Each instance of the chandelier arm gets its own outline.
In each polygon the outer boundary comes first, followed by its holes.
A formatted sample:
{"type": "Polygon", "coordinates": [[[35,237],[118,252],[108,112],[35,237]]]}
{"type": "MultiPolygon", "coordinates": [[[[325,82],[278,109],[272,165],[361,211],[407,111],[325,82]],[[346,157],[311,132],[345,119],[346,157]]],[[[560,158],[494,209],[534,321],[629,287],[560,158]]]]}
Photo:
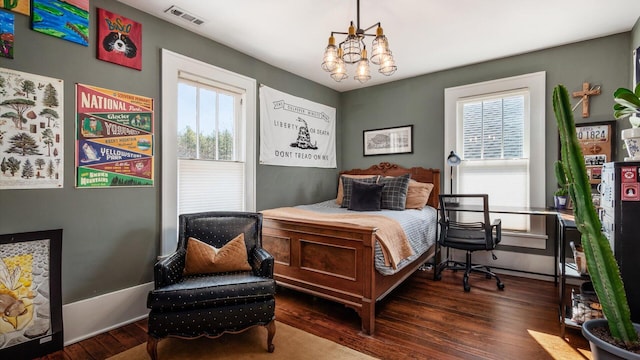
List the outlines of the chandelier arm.
{"type": "MultiPolygon", "coordinates": [[[[374,24],[371,26],[365,29],[364,30],[365,33],[370,30],[377,26],[381,26],[381,22],[377,22],[379,23],[374,24]]],[[[371,34],[364,34],[363,35],[371,36],[375,36],[377,35],[371,34]]]]}
{"type": "Polygon", "coordinates": [[[348,32],[340,32],[332,31],[331,34],[332,37],[335,34],[348,35],[348,32]]]}

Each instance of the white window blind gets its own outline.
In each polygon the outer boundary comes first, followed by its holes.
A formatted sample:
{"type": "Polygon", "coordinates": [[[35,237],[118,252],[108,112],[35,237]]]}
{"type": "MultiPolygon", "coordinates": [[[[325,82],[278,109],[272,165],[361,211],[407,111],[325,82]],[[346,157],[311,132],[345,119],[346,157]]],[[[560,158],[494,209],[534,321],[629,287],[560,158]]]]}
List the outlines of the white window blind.
{"type": "Polygon", "coordinates": [[[188,79],[181,77],[178,86],[177,152],[178,162],[178,214],[215,210],[240,211],[245,210],[244,173],[245,166],[240,152],[236,150],[241,140],[238,134],[240,115],[241,97],[239,93],[232,92],[203,81],[194,81],[193,75],[188,75],[188,79]]]}
{"type": "MultiPolygon", "coordinates": [[[[529,96],[527,89],[515,92],[491,94],[480,98],[464,99],[458,101],[459,121],[461,121],[460,132],[462,146],[461,163],[458,170],[458,193],[484,193],[489,194],[490,205],[521,207],[529,207],[529,140],[524,128],[528,128],[529,118],[527,113],[529,96]]],[[[529,217],[500,215],[505,229],[528,231],[530,227],[529,217]]]]}

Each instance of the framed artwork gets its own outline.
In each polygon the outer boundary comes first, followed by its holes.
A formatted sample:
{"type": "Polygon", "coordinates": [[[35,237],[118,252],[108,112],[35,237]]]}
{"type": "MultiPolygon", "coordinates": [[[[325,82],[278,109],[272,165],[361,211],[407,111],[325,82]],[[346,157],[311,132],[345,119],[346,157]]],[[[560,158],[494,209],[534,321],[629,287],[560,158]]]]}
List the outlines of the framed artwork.
{"type": "Polygon", "coordinates": [[[413,153],[413,125],[408,125],[404,126],[394,127],[389,128],[368,130],[363,131],[363,152],[364,156],[392,154],[413,153]]]}
{"type": "Polygon", "coordinates": [[[29,16],[31,13],[31,0],[14,0],[12,1],[4,1],[0,2],[0,8],[1,8],[25,15],[29,16]]]}
{"type": "Polygon", "coordinates": [[[89,0],[33,0],[33,12],[31,24],[33,30],[49,35],[83,45],[88,47],[89,39],[89,0]]]}
{"type": "Polygon", "coordinates": [[[0,359],[27,359],[36,358],[63,349],[63,335],[61,285],[61,267],[62,229],[0,235],[0,304],[3,308],[2,321],[0,321],[0,359]]]}
{"type": "Polygon", "coordinates": [[[98,26],[98,34],[97,59],[140,70],[142,69],[142,25],[139,23],[117,14],[98,8],[98,14],[97,18],[98,26]]]}
{"type": "Polygon", "coordinates": [[[64,115],[63,80],[8,69],[0,67],[0,189],[62,188],[64,183],[64,115]]]}
{"type": "Polygon", "coordinates": [[[599,122],[576,124],[576,131],[578,140],[580,143],[583,154],[589,180],[591,184],[599,184],[601,180],[602,166],[605,162],[613,161],[614,151],[615,121],[608,121],[604,122],[599,122]]]}
{"type": "Polygon", "coordinates": [[[0,11],[0,57],[3,57],[13,59],[14,39],[14,20],[15,16],[11,13],[0,11]]]}

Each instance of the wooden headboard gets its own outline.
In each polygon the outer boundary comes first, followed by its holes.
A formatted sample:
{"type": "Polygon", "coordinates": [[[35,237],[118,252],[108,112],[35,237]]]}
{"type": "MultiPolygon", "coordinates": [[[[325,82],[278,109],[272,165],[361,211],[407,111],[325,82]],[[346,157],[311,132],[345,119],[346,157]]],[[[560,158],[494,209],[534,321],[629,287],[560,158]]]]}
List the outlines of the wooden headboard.
{"type": "Polygon", "coordinates": [[[440,170],[436,169],[419,167],[405,168],[399,165],[386,162],[382,162],[365,169],[353,169],[339,172],[341,174],[360,175],[364,174],[367,175],[398,176],[409,173],[411,178],[419,182],[426,183],[432,183],[434,187],[429,197],[427,204],[435,208],[438,208],[438,196],[440,193],[440,170]]]}

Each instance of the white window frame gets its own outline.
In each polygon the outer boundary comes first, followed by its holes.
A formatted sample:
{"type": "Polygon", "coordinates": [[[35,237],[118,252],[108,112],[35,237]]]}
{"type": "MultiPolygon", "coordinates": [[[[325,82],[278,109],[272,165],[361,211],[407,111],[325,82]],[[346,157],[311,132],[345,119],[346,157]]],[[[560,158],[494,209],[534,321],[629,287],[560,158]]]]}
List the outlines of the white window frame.
{"type": "Polygon", "coordinates": [[[189,73],[240,89],[244,92],[242,112],[241,116],[245,119],[243,128],[239,134],[244,137],[244,148],[239,150],[244,154],[245,162],[245,211],[255,211],[256,207],[255,191],[256,183],[256,121],[257,98],[256,93],[257,85],[256,80],[173,52],[162,48],[162,163],[161,254],[166,255],[175,251],[178,233],[178,221],[177,204],[178,200],[177,187],[178,176],[177,171],[177,132],[176,119],[178,114],[177,97],[178,84],[180,73],[189,73]]]}
{"type": "MultiPolygon", "coordinates": [[[[533,73],[450,88],[446,88],[444,92],[445,101],[444,106],[444,128],[445,132],[443,165],[445,182],[445,193],[451,193],[451,179],[449,166],[445,160],[452,149],[461,155],[462,148],[457,129],[462,125],[458,123],[458,104],[459,100],[495,94],[506,93],[517,90],[529,89],[529,128],[524,131],[529,131],[530,147],[529,152],[531,156],[529,166],[530,180],[529,187],[529,207],[546,207],[545,194],[545,121],[546,71],[533,73]]],[[[538,220],[532,217],[532,232],[545,234],[544,223],[538,224],[538,220]]],[[[545,249],[546,244],[541,243],[530,247],[545,249]]],[[[458,174],[455,166],[453,172],[454,181],[458,174]]]]}

